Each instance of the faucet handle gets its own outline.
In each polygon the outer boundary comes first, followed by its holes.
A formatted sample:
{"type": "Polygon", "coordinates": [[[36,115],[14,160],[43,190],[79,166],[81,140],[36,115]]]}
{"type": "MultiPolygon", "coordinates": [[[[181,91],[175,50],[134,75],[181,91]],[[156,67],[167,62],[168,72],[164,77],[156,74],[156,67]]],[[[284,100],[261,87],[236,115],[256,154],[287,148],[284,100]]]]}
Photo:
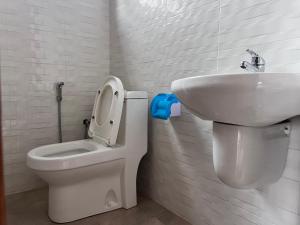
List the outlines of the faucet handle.
{"type": "Polygon", "coordinates": [[[252,57],[259,57],[259,55],[257,53],[250,49],[247,49],[246,52],[248,52],[251,56],[252,57]]]}
{"type": "Polygon", "coordinates": [[[265,62],[264,58],[257,54],[257,53],[250,49],[247,49],[246,52],[248,52],[251,56],[251,63],[250,63],[246,61],[242,61],[241,65],[239,66],[243,69],[255,72],[264,72],[265,70],[265,62]]]}
{"type": "Polygon", "coordinates": [[[258,66],[259,65],[263,65],[264,67],[265,63],[265,59],[258,54],[252,50],[250,49],[245,50],[250,54],[252,58],[252,62],[251,63],[258,66]]]}

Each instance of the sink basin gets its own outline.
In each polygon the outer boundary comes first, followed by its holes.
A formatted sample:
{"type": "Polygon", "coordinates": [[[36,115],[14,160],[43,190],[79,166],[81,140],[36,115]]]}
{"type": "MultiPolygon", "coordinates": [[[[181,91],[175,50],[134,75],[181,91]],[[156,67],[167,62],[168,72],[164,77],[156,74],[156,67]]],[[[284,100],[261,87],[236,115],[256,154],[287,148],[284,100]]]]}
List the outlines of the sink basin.
{"type": "Polygon", "coordinates": [[[292,73],[245,73],[241,74],[225,74],[200,76],[181,79],[172,82],[172,90],[185,106],[193,113],[203,119],[214,121],[213,126],[213,162],[215,171],[220,180],[231,187],[244,189],[261,187],[275,182],[281,177],[285,167],[288,150],[290,131],[290,123],[286,121],[285,123],[279,123],[295,116],[300,115],[300,74],[292,73]]]}
{"type": "Polygon", "coordinates": [[[266,126],[278,123],[300,114],[300,74],[296,73],[244,73],[242,74],[228,74],[208,75],[185,78],[173,81],[171,89],[186,107],[202,119],[231,124],[257,127],[266,126]]]}

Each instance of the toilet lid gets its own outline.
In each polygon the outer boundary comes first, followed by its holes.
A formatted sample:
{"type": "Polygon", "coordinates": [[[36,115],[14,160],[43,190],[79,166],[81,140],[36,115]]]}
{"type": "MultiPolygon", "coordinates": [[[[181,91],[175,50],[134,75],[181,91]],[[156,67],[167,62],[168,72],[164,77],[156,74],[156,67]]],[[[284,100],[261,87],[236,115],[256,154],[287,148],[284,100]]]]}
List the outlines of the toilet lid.
{"type": "Polygon", "coordinates": [[[120,79],[111,75],[106,81],[102,89],[98,91],[97,95],[96,95],[94,107],[91,122],[89,129],[89,136],[101,142],[105,142],[107,145],[111,146],[115,145],[119,129],[120,122],[122,113],[124,98],[124,90],[123,85],[120,79]]]}

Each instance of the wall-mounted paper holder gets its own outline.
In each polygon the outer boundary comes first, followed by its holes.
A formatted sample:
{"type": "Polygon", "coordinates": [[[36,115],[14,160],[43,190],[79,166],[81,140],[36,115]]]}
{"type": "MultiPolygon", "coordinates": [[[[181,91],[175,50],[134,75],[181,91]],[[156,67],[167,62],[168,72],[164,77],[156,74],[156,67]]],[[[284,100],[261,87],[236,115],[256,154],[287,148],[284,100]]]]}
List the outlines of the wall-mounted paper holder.
{"type": "Polygon", "coordinates": [[[160,93],[154,97],[151,103],[150,108],[151,114],[153,118],[161,119],[166,120],[170,118],[171,117],[177,117],[181,115],[181,104],[177,98],[175,94],[170,94],[160,93]]]}

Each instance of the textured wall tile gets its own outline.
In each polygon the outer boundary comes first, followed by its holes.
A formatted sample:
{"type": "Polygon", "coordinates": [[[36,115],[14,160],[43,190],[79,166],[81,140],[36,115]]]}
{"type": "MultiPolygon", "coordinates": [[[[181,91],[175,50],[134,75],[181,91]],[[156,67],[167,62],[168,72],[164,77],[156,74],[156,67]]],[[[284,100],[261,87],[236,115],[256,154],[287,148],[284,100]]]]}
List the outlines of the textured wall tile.
{"type": "MultiPolygon", "coordinates": [[[[299,72],[299,15],[300,1],[272,0],[215,0],[174,0],[132,1],[111,0],[110,9],[111,34],[110,39],[110,72],[122,79],[128,89],[145,90],[152,96],[160,92],[169,92],[171,81],[180,78],[216,73],[237,72],[245,72],[239,68],[240,60],[249,59],[244,49],[253,48],[267,59],[267,71],[299,72]]],[[[300,191],[299,183],[300,143],[300,123],[298,118],[293,119],[291,139],[286,168],[282,177],[277,183],[259,189],[249,190],[239,190],[231,188],[221,183],[214,172],[212,158],[212,123],[197,118],[184,109],[183,115],[179,118],[173,118],[169,121],[150,120],[150,128],[149,153],[142,162],[140,170],[139,188],[166,207],[194,224],[233,225],[300,225],[299,213],[300,191]]]]}
{"type": "Polygon", "coordinates": [[[63,92],[64,96],[62,112],[64,141],[83,139],[84,129],[82,123],[83,119],[90,117],[94,100],[95,92],[109,71],[109,8],[108,1],[84,0],[70,0],[66,1],[54,0],[49,1],[31,0],[20,1],[16,0],[0,1],[0,36],[3,116],[5,176],[7,194],[39,187],[44,184],[25,165],[27,152],[33,148],[42,145],[56,143],[58,139],[57,128],[57,107],[54,83],[61,80],[65,82],[63,92]]]}

